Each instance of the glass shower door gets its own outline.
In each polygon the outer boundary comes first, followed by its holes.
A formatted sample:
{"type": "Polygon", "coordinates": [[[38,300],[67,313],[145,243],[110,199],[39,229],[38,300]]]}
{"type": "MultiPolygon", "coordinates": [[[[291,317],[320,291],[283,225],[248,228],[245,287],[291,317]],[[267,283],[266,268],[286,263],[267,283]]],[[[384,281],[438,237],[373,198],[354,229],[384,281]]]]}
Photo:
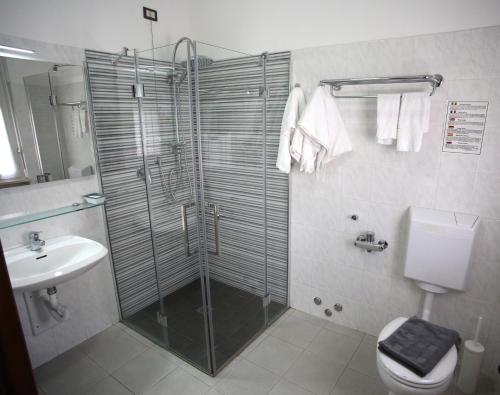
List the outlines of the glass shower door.
{"type": "Polygon", "coordinates": [[[145,92],[138,100],[141,114],[146,167],[145,176],[148,187],[148,194],[159,294],[159,305],[153,305],[146,315],[154,320],[151,325],[160,344],[207,372],[212,372],[208,336],[204,282],[199,257],[203,252],[196,240],[198,228],[194,210],[196,206],[191,127],[191,106],[189,102],[189,86],[191,76],[186,73],[187,62],[179,62],[174,69],[170,61],[158,59],[160,55],[153,51],[143,51],[137,61],[138,90],[145,92]]]}
{"type": "Polygon", "coordinates": [[[201,163],[204,194],[207,254],[207,284],[212,326],[213,363],[217,372],[230,360],[265,327],[268,302],[266,278],[266,228],[265,119],[265,74],[264,62],[262,56],[240,57],[236,58],[234,53],[213,54],[213,48],[198,44],[198,51],[204,52],[198,55],[198,72],[199,86],[198,93],[200,125],[196,132],[201,145],[201,163]]]}
{"type": "Polygon", "coordinates": [[[198,43],[199,65],[199,87],[200,118],[199,137],[201,146],[205,204],[210,206],[206,221],[207,226],[209,297],[212,310],[212,331],[215,372],[219,371],[265,328],[287,309],[288,275],[288,177],[275,168],[278,149],[281,120],[289,89],[289,53],[262,54],[257,56],[243,56],[198,43]],[[207,62],[213,56],[214,62],[207,62]]]}

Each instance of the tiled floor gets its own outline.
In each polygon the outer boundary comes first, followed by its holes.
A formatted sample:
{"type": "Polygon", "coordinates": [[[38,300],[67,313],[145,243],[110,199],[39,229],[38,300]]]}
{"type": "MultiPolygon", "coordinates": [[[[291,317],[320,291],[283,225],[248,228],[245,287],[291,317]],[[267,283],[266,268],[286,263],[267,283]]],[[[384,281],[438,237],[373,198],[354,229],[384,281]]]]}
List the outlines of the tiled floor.
{"type": "MultiPolygon", "coordinates": [[[[119,323],[37,369],[35,374],[41,394],[50,395],[56,394],[73,395],[87,394],[118,395],[124,394],[187,395],[207,394],[212,395],[257,395],[261,394],[282,395],[312,395],[367,395],[388,394],[377,375],[375,363],[375,337],[340,326],[291,309],[285,314],[215,378],[206,375],[119,323]]],[[[451,389],[447,395],[456,393],[451,389]]]]}

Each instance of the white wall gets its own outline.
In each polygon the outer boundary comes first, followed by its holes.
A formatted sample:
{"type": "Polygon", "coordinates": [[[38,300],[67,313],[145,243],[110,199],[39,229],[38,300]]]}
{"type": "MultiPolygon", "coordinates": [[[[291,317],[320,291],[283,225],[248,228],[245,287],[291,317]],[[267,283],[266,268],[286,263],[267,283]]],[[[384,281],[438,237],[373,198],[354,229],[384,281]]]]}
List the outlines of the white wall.
{"type": "MultiPolygon", "coordinates": [[[[486,344],[485,369],[493,375],[500,360],[500,249],[498,243],[500,228],[500,163],[497,158],[500,150],[500,49],[500,27],[306,49],[292,52],[293,82],[300,82],[309,95],[320,79],[352,76],[401,75],[441,73],[445,81],[432,98],[431,131],[425,135],[421,153],[396,152],[395,147],[376,144],[376,101],[347,99],[337,101],[353,144],[353,152],[346,154],[327,166],[318,176],[301,174],[295,169],[291,176],[291,305],[324,318],[323,309],[340,302],[345,308],[341,313],[334,312],[332,321],[378,335],[383,326],[395,317],[415,315],[418,311],[421,293],[414,283],[403,276],[408,206],[415,206],[473,213],[482,216],[467,291],[436,296],[432,320],[458,330],[464,339],[471,338],[478,314],[486,318],[481,340],[486,344]],[[448,100],[487,100],[490,104],[481,156],[441,152],[446,106],[448,100]],[[388,240],[389,248],[382,253],[366,253],[353,245],[356,236],[366,230],[376,231],[376,237],[388,240]],[[323,306],[316,306],[312,301],[316,295],[323,299],[323,306]],[[358,214],[359,221],[351,221],[350,214],[358,214]]],[[[355,87],[356,92],[368,92],[360,87],[355,87]]]]}
{"type": "Polygon", "coordinates": [[[251,53],[293,49],[368,40],[442,32],[496,25],[500,24],[500,2],[496,0],[359,0],[272,0],[237,1],[233,0],[190,0],[191,34],[196,39],[251,53]]]}
{"type": "Polygon", "coordinates": [[[163,43],[175,41],[182,35],[189,33],[189,25],[186,1],[166,0],[150,0],[143,2],[132,0],[73,0],[69,1],[55,0],[40,1],[36,0],[2,0],[0,4],[0,33],[25,38],[83,48],[117,52],[124,46],[131,48],[151,48],[150,22],[142,18],[142,6],[147,6],[158,10],[159,22],[153,24],[154,33],[159,43],[163,43]]]}
{"type": "Polygon", "coordinates": [[[153,24],[155,44],[173,42],[185,34],[199,40],[251,53],[293,49],[350,42],[459,30],[500,24],[500,2],[496,0],[381,0],[315,0],[307,2],[300,0],[260,0],[250,1],[218,0],[149,0],[144,3],[133,0],[74,0],[70,1],[54,0],[41,1],[31,0],[2,0],[0,7],[0,33],[14,36],[72,46],[114,52],[123,47],[151,48],[150,23],[142,18],[142,5],[158,9],[160,22],[153,24]]]}

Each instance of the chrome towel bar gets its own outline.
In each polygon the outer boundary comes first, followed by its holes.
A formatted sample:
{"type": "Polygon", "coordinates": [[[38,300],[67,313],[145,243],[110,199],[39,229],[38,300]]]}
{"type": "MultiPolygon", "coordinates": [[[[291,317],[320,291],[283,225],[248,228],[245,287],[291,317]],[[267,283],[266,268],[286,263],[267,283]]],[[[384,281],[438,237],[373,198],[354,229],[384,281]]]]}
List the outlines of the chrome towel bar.
{"type": "Polygon", "coordinates": [[[350,85],[363,85],[386,84],[417,83],[428,83],[431,85],[432,89],[429,94],[431,96],[435,93],[436,88],[440,86],[443,80],[443,76],[439,74],[434,74],[432,75],[420,75],[406,76],[384,77],[357,78],[341,79],[335,79],[321,80],[319,85],[326,86],[324,85],[330,86],[332,96],[339,98],[377,98],[377,95],[336,95],[335,92],[341,90],[343,86],[350,85]]]}

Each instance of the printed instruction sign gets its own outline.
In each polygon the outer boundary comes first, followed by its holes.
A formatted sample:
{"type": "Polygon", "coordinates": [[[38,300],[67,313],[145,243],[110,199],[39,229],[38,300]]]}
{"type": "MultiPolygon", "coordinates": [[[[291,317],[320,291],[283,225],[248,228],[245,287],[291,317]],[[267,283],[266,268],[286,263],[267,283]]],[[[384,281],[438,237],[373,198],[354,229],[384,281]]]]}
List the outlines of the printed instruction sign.
{"type": "Polygon", "coordinates": [[[442,151],[447,152],[473,154],[479,155],[481,151],[488,107],[488,101],[450,101],[448,102],[442,151]]]}

